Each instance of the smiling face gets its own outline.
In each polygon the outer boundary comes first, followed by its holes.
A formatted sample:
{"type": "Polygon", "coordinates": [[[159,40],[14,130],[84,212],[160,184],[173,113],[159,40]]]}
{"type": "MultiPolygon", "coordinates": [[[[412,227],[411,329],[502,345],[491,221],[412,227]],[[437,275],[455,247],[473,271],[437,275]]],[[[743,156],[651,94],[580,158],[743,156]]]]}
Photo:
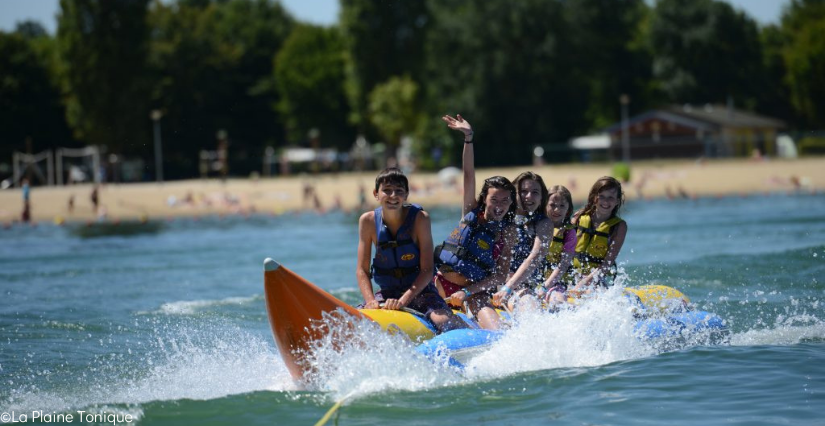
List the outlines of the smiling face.
{"type": "Polygon", "coordinates": [[[510,191],[502,188],[490,187],[485,198],[485,207],[484,216],[487,221],[499,221],[503,220],[513,202],[510,191]]]}
{"type": "Polygon", "coordinates": [[[613,214],[613,210],[619,205],[618,191],[615,187],[611,189],[607,189],[600,191],[593,201],[594,201],[596,208],[596,216],[605,218],[609,217],[613,214]]]}
{"type": "Polygon", "coordinates": [[[376,199],[384,210],[400,210],[407,199],[408,195],[407,190],[401,185],[388,182],[380,183],[378,190],[373,192],[376,199]]]}
{"type": "Polygon", "coordinates": [[[519,200],[521,209],[526,213],[533,213],[538,209],[541,203],[542,192],[540,184],[534,180],[528,179],[521,180],[518,191],[519,200]]]}
{"type": "Polygon", "coordinates": [[[567,217],[569,212],[572,207],[561,193],[553,193],[549,198],[547,209],[547,213],[554,225],[554,226],[558,227],[562,225],[567,217]]]}

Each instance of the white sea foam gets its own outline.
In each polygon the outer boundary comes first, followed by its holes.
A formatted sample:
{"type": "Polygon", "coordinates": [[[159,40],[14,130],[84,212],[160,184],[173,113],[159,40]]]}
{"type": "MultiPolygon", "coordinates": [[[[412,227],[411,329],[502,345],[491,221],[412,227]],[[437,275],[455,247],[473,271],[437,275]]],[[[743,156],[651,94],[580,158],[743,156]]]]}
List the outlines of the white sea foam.
{"type": "Polygon", "coordinates": [[[66,380],[70,391],[62,390],[57,393],[37,388],[15,380],[3,381],[12,389],[3,411],[29,412],[35,410],[62,412],[87,409],[91,412],[103,410],[110,413],[117,411],[109,406],[117,406],[122,414],[141,415],[139,404],[155,401],[166,401],[184,399],[205,400],[262,390],[286,391],[298,389],[279,356],[274,352],[271,341],[244,331],[210,324],[196,329],[175,325],[170,329],[160,328],[150,351],[141,361],[125,362],[114,361],[117,357],[98,362],[86,371],[66,380]]]}
{"type": "Polygon", "coordinates": [[[587,302],[575,309],[563,310],[554,314],[542,312],[519,312],[514,327],[486,351],[468,363],[467,376],[482,378],[498,377],[528,371],[570,367],[588,367],[653,355],[654,349],[640,340],[633,331],[636,323],[629,301],[622,295],[620,288],[616,287],[603,293],[596,299],[587,302]]]}
{"type": "Polygon", "coordinates": [[[158,310],[151,312],[140,312],[140,314],[152,313],[170,315],[191,315],[201,311],[216,307],[230,305],[239,305],[253,302],[261,298],[259,294],[258,296],[240,297],[232,297],[215,300],[199,300],[171,302],[162,304],[158,310]]]}

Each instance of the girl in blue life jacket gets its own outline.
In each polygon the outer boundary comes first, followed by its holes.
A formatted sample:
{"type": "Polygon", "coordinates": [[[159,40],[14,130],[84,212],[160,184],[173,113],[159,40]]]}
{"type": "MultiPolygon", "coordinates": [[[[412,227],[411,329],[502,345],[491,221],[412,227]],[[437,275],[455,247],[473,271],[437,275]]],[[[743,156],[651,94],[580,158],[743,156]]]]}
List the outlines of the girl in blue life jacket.
{"type": "Polygon", "coordinates": [[[491,296],[501,282],[505,282],[509,268],[510,254],[516,240],[516,233],[512,222],[515,210],[516,189],[506,177],[495,176],[485,180],[476,200],[474,196],[476,187],[474,166],[473,133],[471,125],[459,115],[454,118],[446,114],[442,119],[452,129],[461,131],[464,135],[463,162],[463,188],[462,219],[445,241],[435,249],[437,271],[435,281],[443,295],[450,298],[452,306],[463,306],[465,300],[471,312],[475,314],[481,327],[494,330],[501,327],[501,319],[491,304],[491,296]]]}
{"type": "Polygon", "coordinates": [[[557,184],[549,189],[550,196],[547,207],[547,213],[554,225],[553,238],[546,259],[546,279],[538,294],[544,293],[545,302],[552,307],[566,300],[566,291],[568,286],[575,285],[575,276],[571,270],[577,240],[576,228],[571,221],[574,209],[571,192],[565,187],[557,184]]]}
{"type": "Polygon", "coordinates": [[[373,195],[379,203],[379,207],[362,215],[359,220],[359,238],[356,274],[359,288],[364,298],[364,307],[370,309],[381,308],[380,301],[384,301],[383,308],[397,310],[407,307],[423,313],[436,327],[440,332],[465,327],[464,322],[457,318],[431,282],[433,275],[433,245],[429,215],[419,206],[406,203],[409,191],[408,180],[398,168],[387,168],[376,177],[373,195]],[[371,278],[380,288],[379,294],[374,293],[371,278]],[[375,246],[375,255],[370,265],[371,248],[375,246]]]}
{"type": "Polygon", "coordinates": [[[513,249],[508,279],[493,297],[493,305],[508,303],[511,311],[518,302],[518,306],[538,308],[539,301],[536,297],[536,291],[541,288],[544,281],[544,266],[553,231],[552,221],[545,214],[549,194],[546,186],[540,175],[528,171],[520,174],[514,181],[517,192],[517,206],[515,220],[515,226],[517,233],[517,242],[513,249]]]}
{"type": "Polygon", "coordinates": [[[577,241],[573,265],[577,274],[582,277],[574,288],[574,294],[589,290],[594,287],[611,285],[616,273],[615,262],[624,242],[628,228],[626,222],[618,216],[618,212],[624,201],[624,195],[619,181],[612,177],[605,176],[595,182],[589,193],[587,204],[574,215],[573,222],[577,230],[577,241]]]}

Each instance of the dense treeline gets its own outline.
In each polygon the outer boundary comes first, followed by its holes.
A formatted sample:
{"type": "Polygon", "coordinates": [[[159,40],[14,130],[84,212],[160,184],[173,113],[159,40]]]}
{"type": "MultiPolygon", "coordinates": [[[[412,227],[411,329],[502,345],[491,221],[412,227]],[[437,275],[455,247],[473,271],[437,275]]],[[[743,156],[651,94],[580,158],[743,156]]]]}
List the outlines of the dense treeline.
{"type": "Polygon", "coordinates": [[[570,137],[598,130],[619,120],[619,96],[629,95],[631,113],[673,103],[726,103],[731,98],[738,107],[781,118],[793,129],[825,129],[825,23],[825,0],[791,0],[778,25],[759,26],[752,18],[717,0],[659,0],[651,7],[643,0],[473,0],[342,0],[339,24],[328,28],[297,22],[278,2],[267,0],[180,0],[175,3],[145,0],[61,0],[57,34],[49,36],[38,23],[22,22],[13,33],[0,33],[0,124],[3,128],[0,164],[10,160],[12,151],[35,152],[60,146],[101,145],[110,153],[146,160],[148,178],[154,177],[151,110],[160,111],[166,178],[197,177],[199,150],[216,148],[218,131],[228,135],[232,174],[243,175],[260,168],[264,149],[306,145],[310,130],[319,135],[320,146],[347,151],[360,133],[372,142],[385,142],[391,155],[403,136],[410,136],[422,167],[439,167],[456,158],[460,148],[438,123],[437,116],[459,112],[470,118],[488,146],[477,155],[479,166],[527,163],[534,145],[563,145],[570,137]],[[435,147],[446,153],[436,165],[430,154],[435,147]]]}

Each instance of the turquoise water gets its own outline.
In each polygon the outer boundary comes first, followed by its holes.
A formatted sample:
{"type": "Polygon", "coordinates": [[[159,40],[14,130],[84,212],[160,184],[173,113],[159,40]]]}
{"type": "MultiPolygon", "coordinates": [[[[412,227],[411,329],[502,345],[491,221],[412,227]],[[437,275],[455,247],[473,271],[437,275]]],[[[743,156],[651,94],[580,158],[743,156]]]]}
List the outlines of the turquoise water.
{"type": "MultiPolygon", "coordinates": [[[[441,423],[499,425],[549,424],[650,425],[668,424],[825,425],[825,197],[772,195],[762,197],[632,202],[624,208],[630,231],[621,257],[626,285],[661,283],[681,289],[699,308],[720,314],[732,329],[730,346],[707,346],[689,343],[674,351],[633,338],[631,316],[615,304],[597,303],[582,310],[529,317],[461,373],[418,359],[402,339],[363,327],[359,336],[370,343],[336,350],[319,346],[317,373],[308,391],[292,383],[274,345],[264,307],[262,261],[269,256],[353,305],[361,299],[354,278],[358,217],[344,214],[181,220],[165,223],[159,232],[145,235],[81,238],[76,230],[48,225],[0,230],[0,412],[32,418],[33,414],[74,414],[73,423],[80,423],[78,412],[137,419],[128,424],[191,424],[312,425],[338,400],[346,399],[329,424],[350,425],[398,424],[427,425],[441,423]]],[[[434,210],[434,238],[445,236],[458,218],[458,210],[434,210]]]]}

